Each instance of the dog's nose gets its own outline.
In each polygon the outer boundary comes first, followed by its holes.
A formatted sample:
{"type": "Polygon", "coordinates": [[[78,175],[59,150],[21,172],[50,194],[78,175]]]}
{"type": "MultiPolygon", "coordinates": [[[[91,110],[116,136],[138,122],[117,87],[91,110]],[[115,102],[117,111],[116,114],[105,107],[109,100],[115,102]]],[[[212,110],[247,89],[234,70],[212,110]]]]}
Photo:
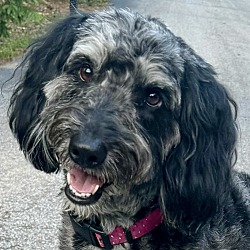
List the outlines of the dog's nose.
{"type": "Polygon", "coordinates": [[[81,135],[76,135],[71,138],[69,146],[69,154],[72,160],[77,164],[83,167],[88,168],[93,168],[98,166],[102,163],[103,163],[106,158],[107,154],[107,150],[105,146],[100,139],[92,139],[88,137],[81,135]]]}

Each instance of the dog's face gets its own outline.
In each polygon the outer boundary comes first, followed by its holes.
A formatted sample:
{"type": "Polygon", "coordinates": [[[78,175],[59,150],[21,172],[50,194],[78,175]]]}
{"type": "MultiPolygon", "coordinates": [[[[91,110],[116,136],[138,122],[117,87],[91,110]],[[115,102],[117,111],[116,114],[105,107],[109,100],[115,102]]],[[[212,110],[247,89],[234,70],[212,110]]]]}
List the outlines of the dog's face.
{"type": "MultiPolygon", "coordinates": [[[[65,174],[65,188],[66,206],[80,215],[85,216],[122,210],[135,212],[143,206],[148,206],[160,193],[174,202],[183,193],[190,199],[190,195],[178,189],[177,195],[175,189],[187,185],[194,193],[204,185],[210,193],[209,182],[216,181],[214,177],[205,181],[201,177],[200,160],[198,170],[193,170],[191,159],[201,147],[209,153],[210,144],[216,149],[216,139],[221,125],[226,132],[225,138],[234,131],[233,121],[228,129],[223,117],[232,116],[226,92],[215,80],[212,69],[180,39],[175,37],[160,21],[122,10],[117,11],[113,9],[99,13],[69,18],[61,23],[46,37],[34,44],[27,57],[29,65],[25,76],[12,98],[10,124],[19,141],[24,152],[36,167],[47,172],[51,172],[61,169],[65,174]],[[194,173],[195,183],[191,182],[194,173]]],[[[225,141],[226,148],[235,137],[229,142],[225,141]]],[[[232,154],[233,149],[229,148],[228,155],[232,154]]]]}
{"type": "MultiPolygon", "coordinates": [[[[163,163],[164,157],[172,146],[179,141],[179,133],[175,115],[180,105],[180,99],[177,81],[178,75],[181,71],[182,60],[174,55],[173,59],[178,61],[170,67],[166,60],[170,60],[172,51],[166,50],[165,45],[169,39],[166,35],[166,30],[153,21],[139,20],[125,12],[121,14],[121,19],[115,18],[116,13],[101,13],[89,18],[78,27],[78,36],[61,72],[51,80],[43,84],[42,89],[46,100],[38,122],[32,130],[31,141],[34,137],[39,141],[43,138],[49,148],[53,148],[53,156],[59,162],[67,177],[65,192],[68,199],[73,203],[79,205],[88,205],[98,203],[100,199],[107,203],[114,195],[114,199],[129,198],[134,189],[141,185],[156,185],[159,179],[159,168],[163,163]],[[110,15],[115,16],[113,21],[110,15]]],[[[148,193],[150,201],[158,188],[149,187],[155,191],[152,195],[148,193]]]]}

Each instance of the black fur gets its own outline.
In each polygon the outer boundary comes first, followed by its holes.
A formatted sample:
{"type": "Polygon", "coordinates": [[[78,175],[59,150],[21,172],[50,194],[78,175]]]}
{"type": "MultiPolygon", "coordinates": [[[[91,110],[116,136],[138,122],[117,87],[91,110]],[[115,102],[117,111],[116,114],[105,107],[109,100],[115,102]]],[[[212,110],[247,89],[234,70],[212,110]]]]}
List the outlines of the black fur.
{"type": "MultiPolygon", "coordinates": [[[[27,142],[26,133],[27,135],[34,125],[35,119],[39,114],[43,108],[45,100],[44,94],[41,89],[43,84],[60,74],[76,39],[77,32],[76,28],[87,19],[87,15],[83,15],[81,16],[72,16],[63,20],[44,37],[43,37],[32,44],[23,62],[22,67],[27,61],[28,67],[20,85],[18,85],[11,99],[11,103],[10,105],[13,109],[10,114],[10,127],[17,139],[23,151],[28,154],[32,147],[34,147],[33,141],[27,142]]],[[[48,162],[43,153],[43,145],[38,144],[29,156],[33,165],[38,169],[49,173],[57,171],[59,166],[50,152],[52,162],[48,162]]]]}
{"type": "Polygon", "coordinates": [[[236,112],[236,104],[228,95],[224,88],[219,84],[215,78],[215,74],[211,67],[207,66],[204,68],[198,65],[192,66],[192,62],[188,61],[185,64],[185,70],[181,81],[182,101],[182,108],[179,120],[181,139],[182,143],[172,150],[167,158],[165,163],[167,167],[163,169],[163,173],[164,179],[161,191],[166,215],[171,220],[176,220],[180,227],[186,230],[195,231],[199,225],[205,223],[209,218],[213,218],[220,210],[223,205],[228,202],[228,198],[231,191],[231,170],[235,155],[235,146],[237,137],[236,130],[235,118],[230,109],[234,107],[236,112]]]}

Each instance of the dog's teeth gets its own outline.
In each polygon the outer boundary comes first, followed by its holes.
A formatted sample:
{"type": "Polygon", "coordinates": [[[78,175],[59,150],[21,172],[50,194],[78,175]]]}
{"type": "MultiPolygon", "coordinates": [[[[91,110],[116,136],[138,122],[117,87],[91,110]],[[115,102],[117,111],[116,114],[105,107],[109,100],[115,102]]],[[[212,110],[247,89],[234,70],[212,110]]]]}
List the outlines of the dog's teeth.
{"type": "Polygon", "coordinates": [[[75,194],[76,194],[76,190],[70,185],[69,184],[69,189],[75,194]]]}
{"type": "Polygon", "coordinates": [[[69,188],[74,195],[82,198],[88,198],[93,194],[89,193],[80,193],[75,190],[70,184],[69,187],[69,188]]]}
{"type": "Polygon", "coordinates": [[[101,186],[97,185],[96,186],[94,190],[93,190],[92,194],[95,194],[99,188],[101,186]]]}
{"type": "Polygon", "coordinates": [[[70,173],[67,173],[67,183],[70,185],[71,184],[71,180],[70,173]]]}
{"type": "Polygon", "coordinates": [[[83,193],[79,195],[81,196],[80,197],[84,198],[88,198],[92,195],[89,193],[83,193]]]}

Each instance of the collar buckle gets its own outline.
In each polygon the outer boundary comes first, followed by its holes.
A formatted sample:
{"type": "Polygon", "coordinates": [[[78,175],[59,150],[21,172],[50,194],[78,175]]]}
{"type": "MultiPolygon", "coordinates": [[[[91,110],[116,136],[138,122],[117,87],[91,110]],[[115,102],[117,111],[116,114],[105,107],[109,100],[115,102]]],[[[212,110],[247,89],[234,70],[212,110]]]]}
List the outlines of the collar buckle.
{"type": "Polygon", "coordinates": [[[95,246],[101,247],[106,249],[109,250],[113,249],[113,247],[109,239],[109,236],[102,231],[100,227],[96,226],[94,227],[93,225],[83,222],[85,221],[78,222],[75,217],[71,214],[69,214],[69,216],[75,232],[84,238],[86,241],[95,246]]]}

